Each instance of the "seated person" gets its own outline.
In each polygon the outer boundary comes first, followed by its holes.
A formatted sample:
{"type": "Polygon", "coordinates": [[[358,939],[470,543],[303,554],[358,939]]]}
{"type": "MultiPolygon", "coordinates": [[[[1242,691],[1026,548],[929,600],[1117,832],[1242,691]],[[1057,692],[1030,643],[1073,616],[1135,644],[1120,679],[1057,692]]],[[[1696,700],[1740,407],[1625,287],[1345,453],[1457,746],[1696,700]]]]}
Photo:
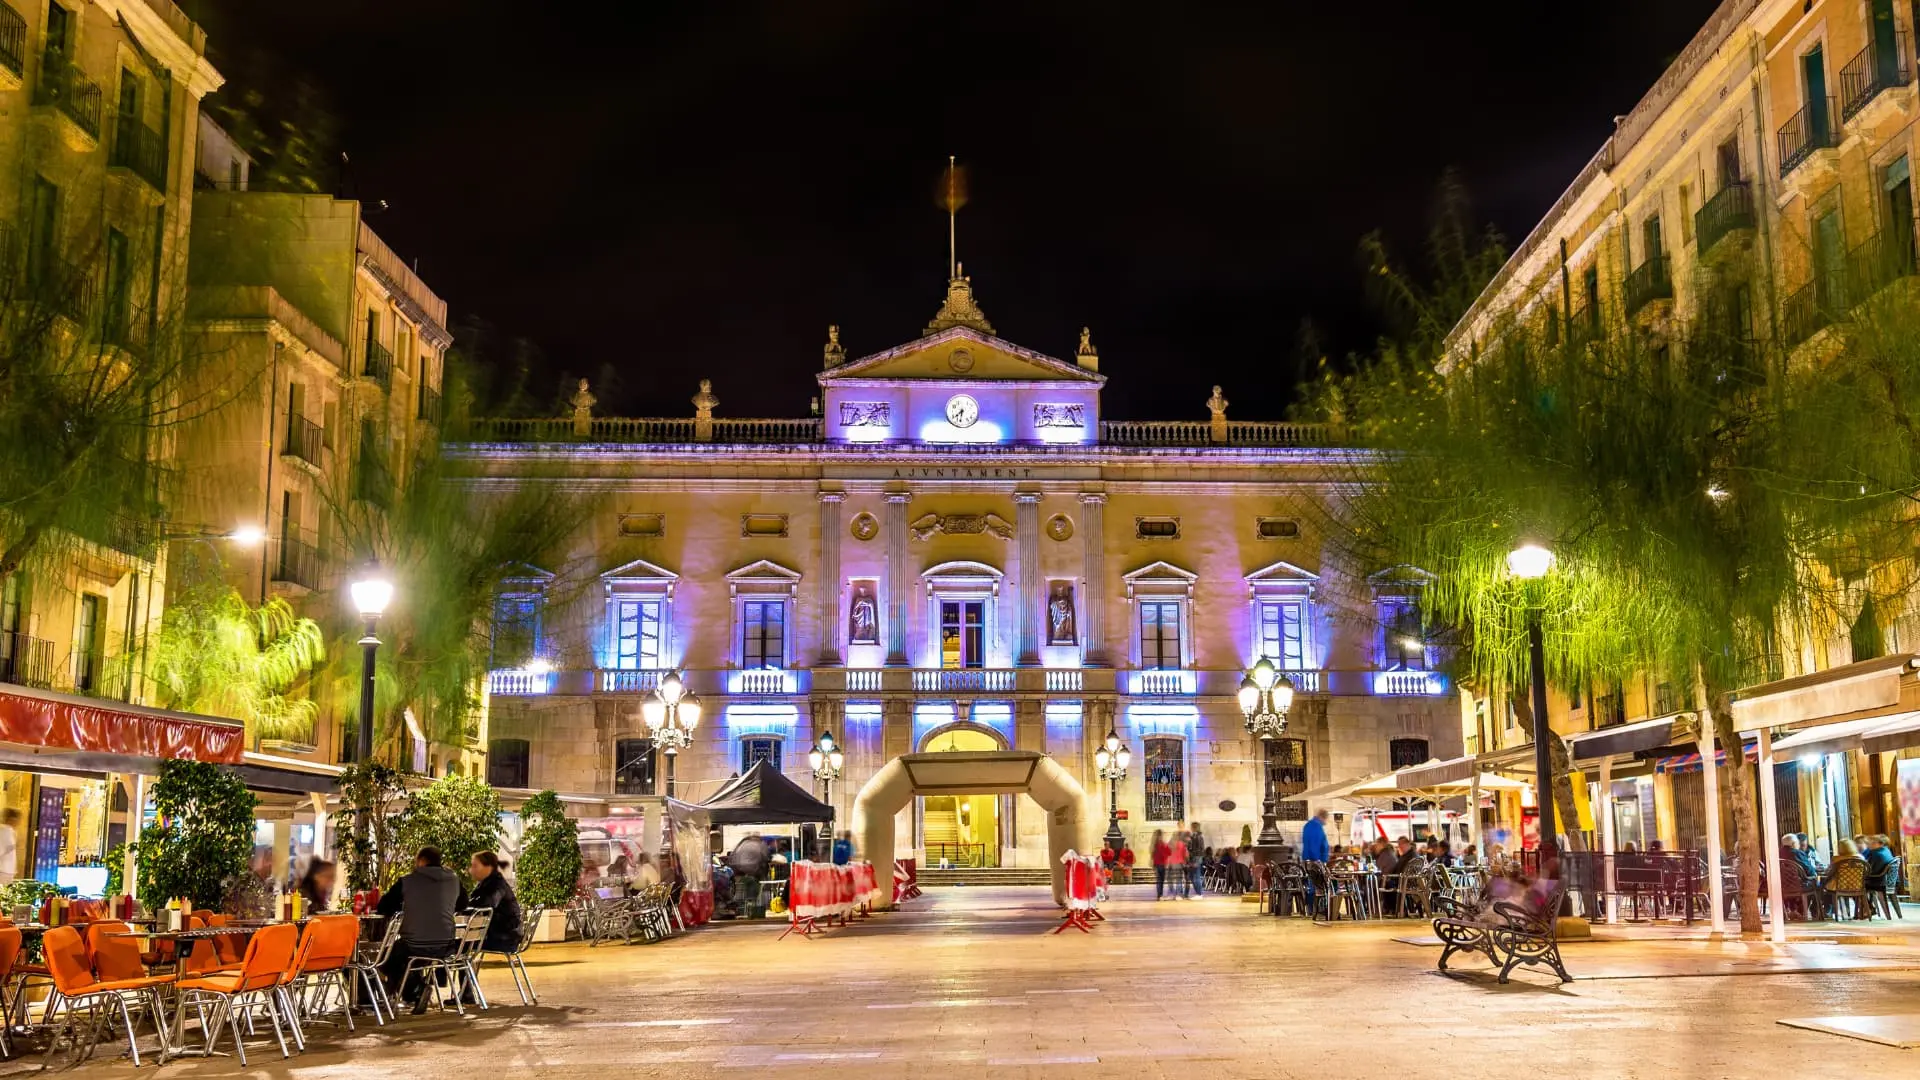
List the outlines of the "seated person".
{"type": "Polygon", "coordinates": [[[1890,838],[1884,835],[1875,835],[1867,838],[1868,845],[1862,856],[1867,864],[1866,888],[1870,891],[1890,890],[1898,883],[1888,881],[1886,875],[1891,868],[1895,857],[1890,849],[1890,838]]]}
{"type": "Polygon", "coordinates": [[[1135,863],[1135,856],[1131,848],[1123,845],[1116,858],[1116,865],[1123,876],[1122,880],[1131,881],[1131,872],[1135,863]]]}
{"type": "Polygon", "coordinates": [[[442,865],[441,851],[429,845],[417,853],[414,870],[399,880],[379,901],[378,913],[402,919],[400,937],[393,945],[382,971],[392,994],[413,1004],[416,1015],[425,1011],[426,1003],[424,988],[414,989],[414,979],[400,985],[410,958],[417,956],[440,958],[449,955],[455,944],[454,913],[468,906],[466,893],[457,876],[442,865]]]}

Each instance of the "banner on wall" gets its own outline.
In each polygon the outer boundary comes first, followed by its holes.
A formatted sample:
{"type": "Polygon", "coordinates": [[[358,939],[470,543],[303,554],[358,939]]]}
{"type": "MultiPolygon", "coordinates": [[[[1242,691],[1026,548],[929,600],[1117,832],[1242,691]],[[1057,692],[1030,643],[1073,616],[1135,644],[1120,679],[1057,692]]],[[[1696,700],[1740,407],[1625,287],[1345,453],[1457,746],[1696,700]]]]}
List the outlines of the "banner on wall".
{"type": "Polygon", "coordinates": [[[1902,759],[1897,762],[1897,782],[1901,835],[1910,838],[1920,838],[1920,759],[1902,759]]]}

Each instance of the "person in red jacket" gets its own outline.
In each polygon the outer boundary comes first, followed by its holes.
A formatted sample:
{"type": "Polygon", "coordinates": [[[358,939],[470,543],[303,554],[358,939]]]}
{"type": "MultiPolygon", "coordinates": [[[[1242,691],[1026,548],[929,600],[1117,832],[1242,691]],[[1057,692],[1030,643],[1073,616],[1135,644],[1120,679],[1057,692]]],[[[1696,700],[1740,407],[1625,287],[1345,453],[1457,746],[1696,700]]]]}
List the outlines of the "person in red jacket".
{"type": "Polygon", "coordinates": [[[1167,883],[1168,868],[1172,855],[1172,846],[1168,844],[1164,830],[1155,830],[1152,840],[1151,855],[1154,871],[1156,894],[1156,900],[1164,899],[1167,883]]]}
{"type": "Polygon", "coordinates": [[[1183,831],[1174,833],[1170,846],[1167,873],[1170,879],[1169,892],[1178,894],[1181,898],[1192,899],[1191,886],[1191,877],[1188,871],[1189,855],[1189,834],[1183,831]]]}
{"type": "Polygon", "coordinates": [[[1117,857],[1117,865],[1121,875],[1119,880],[1131,883],[1131,871],[1135,864],[1136,858],[1131,848],[1123,845],[1117,857]]]}

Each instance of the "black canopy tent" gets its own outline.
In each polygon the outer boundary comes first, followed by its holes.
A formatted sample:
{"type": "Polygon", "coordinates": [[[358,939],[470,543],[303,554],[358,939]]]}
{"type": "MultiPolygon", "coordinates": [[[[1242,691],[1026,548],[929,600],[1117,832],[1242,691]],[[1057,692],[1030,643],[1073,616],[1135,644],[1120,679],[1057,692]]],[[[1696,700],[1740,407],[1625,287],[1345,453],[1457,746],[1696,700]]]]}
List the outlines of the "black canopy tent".
{"type": "Polygon", "coordinates": [[[744,774],[732,778],[702,805],[714,825],[829,823],[834,820],[834,810],[773,768],[764,759],[754,763],[744,774]]]}

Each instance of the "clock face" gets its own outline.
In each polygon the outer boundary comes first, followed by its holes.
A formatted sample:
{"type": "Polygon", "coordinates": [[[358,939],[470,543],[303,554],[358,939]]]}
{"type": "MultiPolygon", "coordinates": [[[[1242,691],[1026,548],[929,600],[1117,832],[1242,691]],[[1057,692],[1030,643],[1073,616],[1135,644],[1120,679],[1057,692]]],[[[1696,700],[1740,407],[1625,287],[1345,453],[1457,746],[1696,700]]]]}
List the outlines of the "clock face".
{"type": "Polygon", "coordinates": [[[979,410],[977,401],[969,395],[959,394],[950,398],[946,405],[946,416],[952,427],[964,429],[971,426],[978,420],[979,410]]]}

